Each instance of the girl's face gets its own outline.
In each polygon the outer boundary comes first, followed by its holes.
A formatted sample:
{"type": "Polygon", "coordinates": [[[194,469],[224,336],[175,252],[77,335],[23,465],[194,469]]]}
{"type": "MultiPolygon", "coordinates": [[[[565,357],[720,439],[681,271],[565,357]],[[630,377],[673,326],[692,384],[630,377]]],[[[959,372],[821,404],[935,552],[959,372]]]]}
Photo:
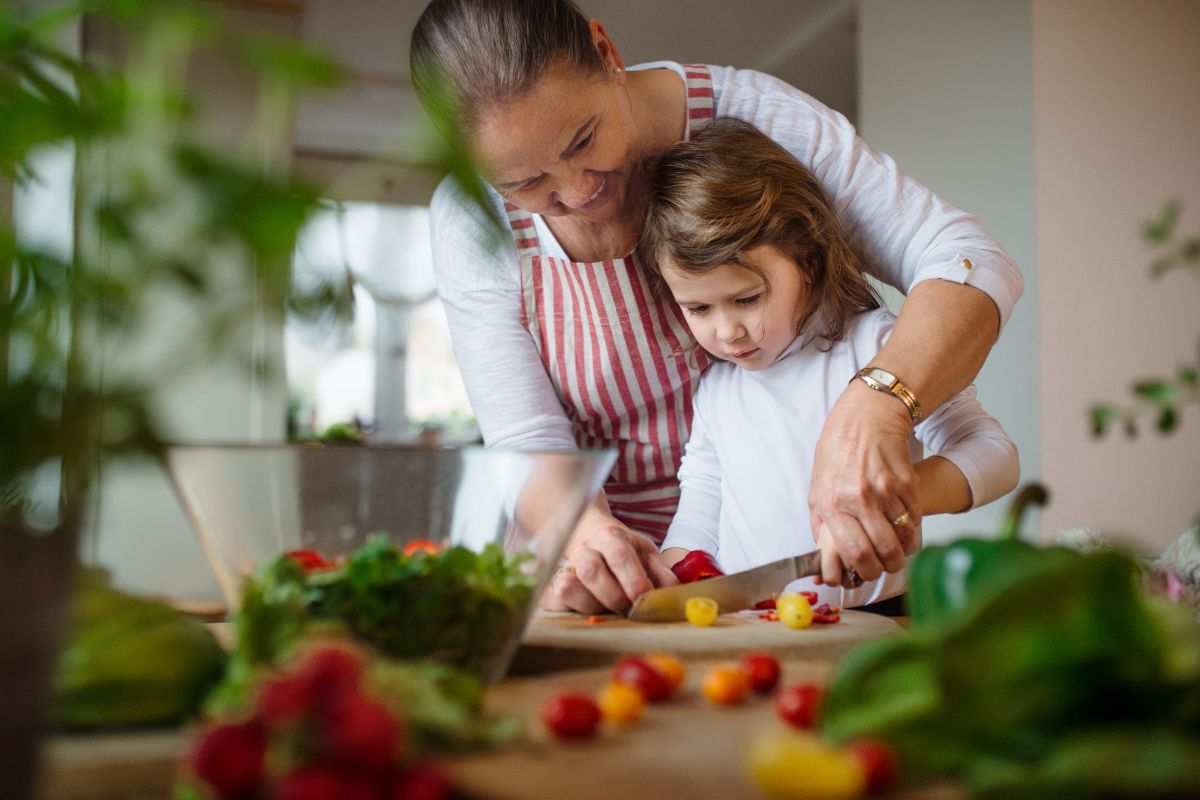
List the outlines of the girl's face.
{"type": "Polygon", "coordinates": [[[704,349],[716,357],[750,370],[764,369],[775,361],[793,341],[808,310],[811,298],[810,284],[794,260],[773,246],[763,245],[744,252],[741,258],[755,269],[731,263],[722,265],[703,274],[690,274],[681,270],[668,259],[661,266],[663,276],[676,302],[683,310],[690,329],[704,349]]]}
{"type": "Polygon", "coordinates": [[[508,200],[524,210],[548,216],[571,216],[601,224],[617,221],[626,202],[635,168],[642,161],[623,64],[599,23],[592,23],[598,50],[607,67],[604,72],[590,75],[562,62],[550,68],[529,91],[501,106],[483,110],[474,129],[472,141],[492,185],[508,200]]]}

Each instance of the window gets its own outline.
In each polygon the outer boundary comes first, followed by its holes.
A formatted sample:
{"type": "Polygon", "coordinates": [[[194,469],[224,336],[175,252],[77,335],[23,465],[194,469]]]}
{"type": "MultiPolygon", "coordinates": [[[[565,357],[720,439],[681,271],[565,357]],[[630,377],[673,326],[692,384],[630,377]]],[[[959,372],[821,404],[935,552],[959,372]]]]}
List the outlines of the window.
{"type": "Polygon", "coordinates": [[[457,442],[473,440],[478,435],[450,344],[449,333],[440,301],[435,296],[427,206],[392,206],[369,203],[332,204],[313,218],[300,237],[294,261],[294,281],[301,286],[354,276],[354,320],[305,322],[289,318],[284,334],[293,431],[302,435],[320,434],[334,424],[349,423],[367,432],[372,440],[387,442],[426,440],[457,442]]]}

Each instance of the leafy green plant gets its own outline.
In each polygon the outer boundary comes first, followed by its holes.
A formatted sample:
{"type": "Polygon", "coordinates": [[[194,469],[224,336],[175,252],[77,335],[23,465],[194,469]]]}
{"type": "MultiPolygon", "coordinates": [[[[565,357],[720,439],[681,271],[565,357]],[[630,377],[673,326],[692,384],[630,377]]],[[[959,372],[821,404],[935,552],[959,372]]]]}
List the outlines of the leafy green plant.
{"type": "MultiPolygon", "coordinates": [[[[89,0],[30,15],[5,5],[0,14],[0,174],[17,185],[36,180],[35,157],[48,147],[72,145],[76,156],[76,247],[67,257],[20,240],[7,220],[0,220],[0,439],[0,525],[53,527],[61,509],[79,508],[102,463],[114,457],[160,457],[164,449],[163,429],[154,401],[156,390],[177,382],[198,365],[230,360],[247,370],[265,374],[276,366],[248,344],[248,321],[267,316],[346,314],[350,309],[350,280],[292,290],[291,257],[299,231],[321,204],[321,188],[289,175],[265,156],[262,143],[286,141],[289,110],[300,91],[336,84],[342,73],[335,63],[292,42],[241,31],[223,24],[208,5],[178,0],[89,0]],[[259,107],[243,147],[216,148],[199,133],[205,107],[184,88],[189,57],[200,46],[237,60],[259,81],[259,107]],[[128,52],[119,62],[78,58],[53,46],[53,33],[82,13],[115,29],[128,52]],[[167,342],[140,341],[149,313],[166,302],[187,310],[180,335],[167,342]],[[33,489],[48,473],[60,480],[59,502],[48,507],[33,489]],[[113,359],[123,348],[133,348],[136,358],[113,359]]],[[[473,197],[484,195],[448,98],[434,106],[424,138],[409,143],[410,162],[459,178],[473,197]]]]}
{"type": "MultiPolygon", "coordinates": [[[[1183,406],[1200,402],[1200,342],[1198,342],[1196,362],[1179,366],[1174,376],[1139,380],[1132,387],[1132,403],[1093,403],[1089,409],[1089,422],[1093,436],[1102,436],[1113,427],[1119,426],[1130,436],[1136,436],[1139,430],[1139,420],[1148,415],[1153,417],[1155,429],[1165,434],[1173,432],[1179,425],[1180,413],[1183,406]]],[[[1159,279],[1174,271],[1190,271],[1200,278],[1200,235],[1182,236],[1177,231],[1182,208],[1178,202],[1170,201],[1156,219],[1143,223],[1142,238],[1156,253],[1149,270],[1152,279],[1159,279]]]]}

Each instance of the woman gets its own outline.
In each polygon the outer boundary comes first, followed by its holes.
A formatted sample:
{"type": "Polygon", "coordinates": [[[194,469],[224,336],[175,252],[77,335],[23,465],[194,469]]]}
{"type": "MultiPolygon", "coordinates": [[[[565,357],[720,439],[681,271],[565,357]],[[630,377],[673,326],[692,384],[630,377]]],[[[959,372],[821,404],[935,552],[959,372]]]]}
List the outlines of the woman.
{"type": "Polygon", "coordinates": [[[636,251],[648,199],[647,163],[718,115],[743,119],[768,134],[813,171],[839,212],[871,274],[909,294],[891,338],[871,364],[891,374],[850,382],[825,423],[817,449],[808,503],[830,581],[850,566],[866,581],[901,568],[916,544],[921,511],[907,442],[916,419],[971,383],[1022,290],[1021,274],[971,216],[945,205],[929,190],[899,174],[891,160],[868,149],[843,117],[786,84],[755,71],[657,62],[628,70],[602,25],[583,16],[570,0],[433,0],[414,29],[411,52],[413,77],[420,94],[443,77],[459,96],[465,125],[492,187],[496,213],[508,222],[513,242],[496,249],[483,216],[448,182],[439,187],[432,204],[434,254],[439,286],[471,401],[488,445],[535,449],[612,446],[620,457],[604,492],[581,519],[562,569],[542,598],[545,607],[583,612],[622,611],[643,591],[675,581],[657,550],[679,497],[675,475],[690,426],[691,395],[708,362],[668,297],[651,292],[636,251]]]}

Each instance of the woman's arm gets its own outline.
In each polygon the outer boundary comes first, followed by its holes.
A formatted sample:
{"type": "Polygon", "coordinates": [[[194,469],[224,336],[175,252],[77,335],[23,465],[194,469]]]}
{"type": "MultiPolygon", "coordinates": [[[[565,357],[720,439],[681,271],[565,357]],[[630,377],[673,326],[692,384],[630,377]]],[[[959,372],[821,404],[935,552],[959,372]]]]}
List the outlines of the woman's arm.
{"type": "Polygon", "coordinates": [[[469,204],[448,178],[436,191],[431,206],[432,248],[439,295],[445,308],[455,354],[473,410],[487,445],[525,450],[553,450],[576,449],[570,423],[545,370],[530,333],[521,324],[521,281],[513,243],[496,238],[481,212],[469,204]]]}
{"type": "MultiPolygon", "coordinates": [[[[433,249],[439,294],[444,303],[455,353],[467,392],[487,446],[546,451],[576,449],[572,429],[529,332],[521,324],[521,281],[512,241],[497,244],[481,212],[470,206],[448,180],[437,189],[431,206],[433,249]]],[[[654,586],[674,582],[674,575],[662,562],[657,548],[649,538],[626,527],[612,516],[602,492],[584,513],[576,527],[567,556],[572,568],[558,572],[542,597],[543,607],[587,613],[623,609],[638,595],[654,586]]]]}

